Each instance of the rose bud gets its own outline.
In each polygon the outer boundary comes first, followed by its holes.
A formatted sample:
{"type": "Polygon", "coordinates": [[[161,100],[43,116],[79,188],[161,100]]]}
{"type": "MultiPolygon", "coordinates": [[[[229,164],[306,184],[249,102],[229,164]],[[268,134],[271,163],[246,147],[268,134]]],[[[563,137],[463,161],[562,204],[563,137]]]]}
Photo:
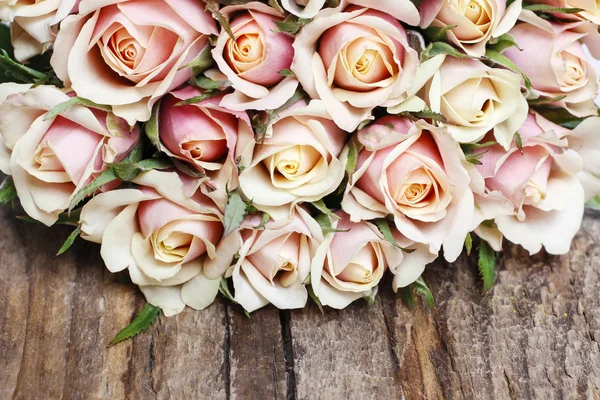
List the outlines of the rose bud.
{"type": "Polygon", "coordinates": [[[406,33],[400,23],[391,16],[382,12],[351,6],[341,12],[327,10],[318,14],[312,22],[304,27],[294,42],[295,55],[291,69],[312,99],[322,99],[336,124],[345,130],[351,132],[363,121],[370,118],[373,108],[380,106],[388,107],[396,105],[406,100],[408,91],[415,78],[419,64],[417,53],[408,45],[406,33]]]}
{"type": "Polygon", "coordinates": [[[366,222],[351,222],[349,216],[341,211],[336,214],[342,219],[334,223],[339,232],[329,234],[319,248],[311,266],[311,285],[322,304],[338,309],[343,309],[352,302],[370,293],[379,283],[388,267],[395,275],[393,283],[394,291],[415,281],[422,273],[426,265],[437,258],[437,254],[430,253],[427,246],[416,244],[402,236],[394,228],[392,231],[398,245],[402,247],[412,247],[413,252],[405,253],[384,239],[376,226],[366,222]]]}
{"type": "Polygon", "coordinates": [[[464,157],[459,146],[445,130],[420,121],[413,123],[406,119],[387,115],[358,132],[358,141],[365,147],[359,152],[356,170],[352,175],[341,206],[354,222],[392,216],[396,227],[400,233],[415,242],[429,244],[432,253],[437,253],[443,244],[444,256],[451,263],[461,254],[466,234],[470,231],[473,216],[473,195],[469,187],[470,178],[464,166],[464,157]]]}
{"type": "Polygon", "coordinates": [[[269,124],[264,139],[258,138],[250,142],[242,151],[239,164],[243,170],[239,177],[240,188],[246,197],[252,200],[256,207],[267,212],[275,219],[287,218],[293,205],[302,202],[310,202],[319,200],[331,193],[338,187],[344,177],[347,158],[347,150],[343,150],[347,135],[330,118],[322,101],[313,100],[307,107],[302,100],[293,107],[280,113],[276,119],[269,124]]]}
{"type": "Polygon", "coordinates": [[[177,314],[187,305],[197,309],[203,309],[212,303],[218,291],[220,280],[209,280],[202,273],[205,258],[216,258],[215,248],[223,232],[222,215],[214,203],[198,189],[204,182],[178,175],[174,172],[163,172],[154,170],[139,174],[133,181],[140,188],[130,189],[118,189],[97,195],[84,206],[80,219],[83,239],[101,244],[101,255],[108,269],[113,273],[127,269],[133,282],[139,285],[148,302],[163,309],[166,316],[177,314]]]}
{"type": "Polygon", "coordinates": [[[495,216],[496,227],[509,241],[521,245],[532,254],[539,252],[543,246],[549,254],[565,254],[569,249],[572,239],[579,230],[583,215],[584,203],[584,190],[576,175],[582,170],[583,162],[580,156],[573,150],[567,148],[568,139],[561,139],[554,129],[554,125],[538,115],[529,114],[527,121],[519,130],[522,140],[522,153],[515,142],[508,152],[499,145],[477,150],[485,153],[480,158],[481,165],[474,166],[484,180],[485,187],[484,202],[477,201],[477,207],[484,211],[491,205],[485,200],[488,195],[500,193],[510,205],[508,211],[495,216]]]}
{"type": "Polygon", "coordinates": [[[310,264],[318,246],[323,240],[323,236],[320,225],[303,209],[298,206],[289,220],[268,222],[263,228],[258,228],[261,224],[261,216],[250,216],[245,219],[240,228],[232,233],[219,244],[217,251],[223,258],[223,262],[212,260],[206,264],[205,270],[207,277],[218,277],[226,273],[226,276],[232,276],[235,293],[234,299],[243,306],[246,311],[251,312],[270,303],[281,309],[292,309],[305,307],[308,295],[305,283],[310,272],[310,264]],[[238,256],[234,262],[234,255],[238,256]]]}
{"type": "Polygon", "coordinates": [[[60,213],[66,210],[75,194],[93,179],[95,175],[106,168],[106,164],[121,161],[139,142],[139,128],[135,127],[131,130],[124,121],[115,118],[112,114],[75,105],[59,115],[46,120],[48,111],[71,98],[53,86],[39,86],[30,90],[8,96],[0,106],[0,132],[4,146],[2,153],[10,153],[9,173],[12,177],[22,206],[29,216],[49,226],[55,223],[60,213]]]}
{"type": "Polygon", "coordinates": [[[436,27],[441,28],[449,26],[454,27],[447,30],[446,34],[448,41],[455,45],[469,55],[479,57],[485,55],[486,45],[490,39],[499,37],[509,31],[515,24],[522,8],[522,0],[516,0],[507,9],[505,0],[472,0],[465,2],[454,0],[449,1],[439,0],[424,0],[419,7],[421,18],[420,28],[436,27]]]}
{"type": "Polygon", "coordinates": [[[509,147],[514,135],[525,120],[528,112],[528,104],[521,92],[521,76],[508,70],[497,68],[491,68],[478,61],[472,60],[461,60],[451,57],[447,57],[426,91],[425,100],[433,111],[441,113],[446,119],[448,132],[460,143],[476,142],[483,138],[487,132],[493,129],[496,141],[505,147],[509,147]]]}
{"type": "Polygon", "coordinates": [[[233,38],[223,29],[212,51],[213,57],[219,69],[233,85],[235,92],[223,98],[221,105],[232,110],[254,109],[258,110],[275,109],[283,105],[294,93],[299,83],[294,77],[284,77],[279,71],[289,69],[293,58],[292,37],[277,30],[276,21],[281,21],[285,18],[274,9],[262,3],[253,2],[238,6],[227,6],[219,11],[228,19],[233,38]]]}
{"type": "Polygon", "coordinates": [[[80,96],[100,104],[112,105],[115,114],[123,118],[131,125],[138,121],[146,121],[150,118],[152,106],[166,93],[182,84],[191,77],[191,68],[185,67],[209,46],[208,35],[217,33],[215,20],[204,9],[204,4],[200,2],[130,0],[121,1],[110,0],[99,3],[87,0],[83,0],[79,6],[80,15],[68,17],[61,25],[56,41],[51,63],[58,77],[80,96]]]}
{"type": "Polygon", "coordinates": [[[523,51],[513,48],[508,49],[503,53],[518,66],[530,79],[536,95],[551,98],[560,98],[554,104],[567,109],[571,114],[581,117],[597,114],[597,109],[593,103],[598,91],[598,76],[593,66],[589,62],[579,41],[586,38],[586,33],[581,31],[586,22],[578,22],[567,24],[560,24],[543,19],[526,10],[521,14],[520,19],[525,22],[516,25],[510,32],[523,51]]]}

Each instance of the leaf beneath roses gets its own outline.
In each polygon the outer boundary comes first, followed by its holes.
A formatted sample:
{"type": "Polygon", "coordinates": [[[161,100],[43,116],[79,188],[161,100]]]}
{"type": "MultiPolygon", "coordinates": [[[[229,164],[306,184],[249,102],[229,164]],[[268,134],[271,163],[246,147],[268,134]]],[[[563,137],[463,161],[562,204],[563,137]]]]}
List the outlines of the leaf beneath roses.
{"type": "Polygon", "coordinates": [[[402,251],[407,253],[411,253],[415,251],[415,249],[406,249],[400,246],[397,242],[395,238],[392,233],[388,220],[384,218],[380,218],[370,221],[375,224],[383,236],[386,241],[387,241],[395,247],[402,250],[402,251]]]}
{"type": "Polygon", "coordinates": [[[520,50],[522,50],[518,45],[516,41],[512,35],[508,34],[504,34],[496,38],[492,38],[488,43],[488,47],[493,50],[500,53],[504,50],[511,47],[515,47],[520,50]]]}
{"type": "Polygon", "coordinates": [[[436,41],[430,44],[421,54],[421,62],[424,62],[438,55],[448,55],[460,59],[478,59],[478,57],[473,57],[462,53],[455,48],[451,45],[445,42],[436,41]]]}
{"type": "Polygon", "coordinates": [[[412,292],[410,285],[405,287],[400,288],[400,292],[403,300],[406,304],[411,310],[414,310],[414,300],[412,292]]]}
{"type": "Polygon", "coordinates": [[[333,227],[330,216],[327,214],[319,212],[317,216],[314,218],[321,228],[323,235],[326,236],[331,233],[346,232],[350,231],[348,230],[350,229],[343,230],[337,229],[333,227]]]}
{"type": "Polygon", "coordinates": [[[82,200],[91,195],[97,192],[103,186],[111,182],[118,180],[118,178],[113,170],[114,169],[109,168],[96,177],[92,182],[81,189],[74,195],[70,202],[69,211],[75,208],[82,200]]]}
{"type": "Polygon", "coordinates": [[[457,27],[457,25],[447,25],[442,27],[434,26],[430,26],[424,30],[424,34],[433,42],[434,42],[446,39],[447,35],[447,32],[457,27]]]}
{"type": "Polygon", "coordinates": [[[3,72],[6,77],[5,79],[0,79],[0,81],[11,81],[23,83],[44,84],[51,84],[61,88],[63,83],[55,77],[52,73],[47,74],[21,64],[13,60],[5,49],[6,48],[0,48],[0,72],[3,72]]]}
{"type": "Polygon", "coordinates": [[[17,196],[16,188],[12,177],[8,176],[3,182],[0,186],[0,203],[7,204],[13,201],[17,196]]]}
{"type": "Polygon", "coordinates": [[[369,305],[373,305],[375,302],[376,297],[378,293],[378,286],[376,286],[372,289],[371,289],[369,293],[363,296],[363,298],[369,305]]]}
{"type": "Polygon", "coordinates": [[[588,208],[594,210],[600,211],[600,195],[598,195],[593,198],[585,204],[586,208],[588,208]]]}
{"type": "Polygon", "coordinates": [[[326,205],[324,201],[322,199],[311,203],[318,211],[326,215],[335,219],[340,219],[340,217],[332,212],[326,205]]]}
{"type": "Polygon", "coordinates": [[[68,237],[64,243],[61,247],[56,255],[59,256],[65,253],[72,245],[81,232],[81,228],[79,225],[68,237]]]}
{"type": "Polygon", "coordinates": [[[160,99],[153,107],[150,119],[143,125],[143,129],[146,135],[149,139],[152,144],[158,148],[160,148],[159,129],[159,113],[161,101],[160,99]]]}
{"type": "Polygon", "coordinates": [[[483,279],[483,291],[487,292],[493,285],[495,277],[495,272],[496,254],[486,241],[482,240],[479,247],[478,267],[483,279]]]}
{"type": "Polygon", "coordinates": [[[505,67],[522,76],[525,83],[525,85],[528,90],[531,89],[532,85],[530,80],[524,72],[515,64],[507,57],[502,54],[501,53],[491,49],[487,49],[486,52],[485,57],[495,63],[505,67]]]}
{"type": "Polygon", "coordinates": [[[586,10],[579,8],[568,8],[555,7],[545,4],[528,4],[523,6],[523,10],[527,10],[535,12],[548,13],[553,13],[572,14],[581,12],[586,10]]]}
{"type": "Polygon", "coordinates": [[[108,347],[110,347],[122,341],[130,338],[138,334],[146,331],[156,320],[160,316],[161,310],[159,307],[146,303],[141,311],[138,315],[127,327],[123,329],[113,338],[108,347]]]}
{"type": "Polygon", "coordinates": [[[102,110],[107,112],[113,110],[110,106],[98,104],[89,100],[78,97],[74,97],[62,103],[61,103],[54,107],[48,112],[44,118],[45,121],[49,120],[65,112],[74,105],[81,105],[83,106],[102,110]]]}
{"type": "Polygon", "coordinates": [[[468,257],[471,254],[473,241],[471,233],[467,233],[465,240],[465,247],[468,257]]]}
{"type": "Polygon", "coordinates": [[[239,192],[236,190],[231,192],[230,192],[227,204],[226,204],[224,216],[224,223],[225,231],[223,235],[225,237],[240,227],[243,220],[247,213],[247,204],[242,198],[239,192]]]}
{"type": "Polygon", "coordinates": [[[531,106],[541,105],[554,103],[562,100],[567,96],[565,95],[558,95],[560,96],[551,97],[541,96],[535,99],[528,100],[528,104],[531,106]]]}
{"type": "Polygon", "coordinates": [[[425,300],[429,308],[434,308],[435,304],[434,298],[430,290],[424,281],[422,277],[419,277],[416,281],[411,284],[413,290],[415,294],[422,296],[425,300]]]}
{"type": "Polygon", "coordinates": [[[575,129],[579,124],[585,120],[585,118],[576,117],[563,108],[557,107],[551,107],[548,106],[544,107],[536,107],[536,111],[545,118],[551,121],[568,129],[575,129]]]}
{"type": "Polygon", "coordinates": [[[314,292],[312,285],[307,285],[309,286],[306,286],[307,291],[310,297],[316,304],[320,311],[322,315],[324,315],[324,311],[323,306],[318,297],[314,292]]]}
{"type": "Polygon", "coordinates": [[[274,21],[278,28],[276,31],[286,33],[291,35],[295,35],[307,24],[313,20],[309,19],[300,18],[294,15],[289,15],[282,21],[274,21]]]}

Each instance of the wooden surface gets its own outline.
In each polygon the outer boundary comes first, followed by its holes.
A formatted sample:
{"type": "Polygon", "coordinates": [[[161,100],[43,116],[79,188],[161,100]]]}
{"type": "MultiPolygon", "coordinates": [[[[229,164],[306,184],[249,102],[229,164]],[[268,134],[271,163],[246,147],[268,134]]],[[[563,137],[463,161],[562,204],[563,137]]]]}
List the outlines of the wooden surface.
{"type": "Polygon", "coordinates": [[[17,220],[9,206],[0,210],[0,399],[88,399],[92,398],[255,399],[443,399],[600,399],[600,217],[589,213],[569,255],[555,258],[544,254],[529,258],[524,250],[513,246],[506,248],[494,290],[484,296],[478,292],[480,284],[475,263],[464,258],[451,265],[439,262],[427,269],[425,277],[438,302],[433,312],[420,304],[411,312],[390,290],[383,289],[372,307],[361,301],[343,311],[326,310],[323,316],[313,303],[304,310],[289,312],[266,308],[247,318],[238,307],[221,300],[203,312],[188,310],[173,318],[163,318],[144,335],[107,349],[107,345],[117,331],[128,324],[145,300],[124,274],[112,275],[103,267],[97,246],[79,240],[65,256],[53,257],[71,229],[60,227],[50,229],[17,220]]]}

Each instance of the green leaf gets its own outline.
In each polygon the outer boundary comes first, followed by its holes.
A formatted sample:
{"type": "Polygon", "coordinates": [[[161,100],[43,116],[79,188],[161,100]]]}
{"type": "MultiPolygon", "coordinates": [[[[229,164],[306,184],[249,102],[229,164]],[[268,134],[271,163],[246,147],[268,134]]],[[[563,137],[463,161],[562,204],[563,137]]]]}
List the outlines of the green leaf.
{"type": "Polygon", "coordinates": [[[563,108],[546,106],[547,107],[536,107],[536,111],[540,114],[545,118],[555,123],[568,129],[575,129],[579,124],[585,120],[585,118],[576,117],[563,108]]]}
{"type": "Polygon", "coordinates": [[[483,291],[486,292],[491,289],[494,283],[495,276],[495,272],[496,254],[486,241],[482,240],[479,247],[478,267],[483,279],[483,291]]]}
{"type": "Polygon", "coordinates": [[[173,167],[173,163],[170,159],[154,158],[148,159],[133,163],[129,162],[111,163],[108,165],[119,179],[126,182],[132,181],[140,172],[154,170],[165,170],[173,167]]]}
{"type": "MultiPolygon", "coordinates": [[[[68,225],[78,227],[79,225],[79,221],[82,208],[77,209],[71,212],[65,212],[60,214],[58,219],[55,223],[55,225],[68,225]]],[[[22,216],[17,216],[17,220],[18,219],[25,222],[36,223],[40,223],[40,222],[32,218],[27,215],[22,216]]]]}
{"type": "Polygon", "coordinates": [[[522,138],[518,132],[516,133],[515,134],[515,143],[521,154],[523,155],[523,147],[522,138]]]}
{"type": "Polygon", "coordinates": [[[400,288],[400,292],[403,300],[405,303],[409,308],[414,310],[415,306],[414,305],[414,300],[410,284],[409,286],[404,287],[400,288]]]}
{"type": "Polygon", "coordinates": [[[470,256],[472,249],[473,242],[471,233],[467,233],[465,240],[465,245],[466,251],[468,256],[470,256]]]}
{"type": "Polygon", "coordinates": [[[446,123],[448,122],[446,118],[441,114],[428,109],[420,111],[414,112],[403,112],[398,115],[407,117],[413,121],[424,119],[429,119],[437,122],[446,123]]]}
{"type": "Polygon", "coordinates": [[[127,327],[123,329],[113,338],[108,347],[110,347],[124,340],[131,338],[138,334],[146,331],[156,320],[160,315],[161,309],[146,302],[141,312],[138,315],[127,327]]]}
{"type": "Polygon", "coordinates": [[[363,300],[368,301],[366,302],[370,305],[373,305],[375,302],[376,297],[378,293],[378,286],[375,286],[369,293],[363,296],[363,300]]]}
{"type": "Polygon", "coordinates": [[[261,223],[253,229],[257,230],[264,229],[267,223],[270,221],[271,217],[268,213],[264,212],[262,212],[262,216],[261,223]]]}
{"type": "Polygon", "coordinates": [[[220,283],[219,290],[224,297],[225,297],[232,302],[237,304],[237,302],[231,292],[229,288],[228,282],[227,278],[223,277],[222,276],[220,283]]]}
{"type": "Polygon", "coordinates": [[[207,46],[196,58],[189,63],[184,65],[178,69],[181,70],[188,68],[192,68],[192,81],[196,75],[201,74],[207,70],[213,65],[214,61],[212,57],[211,48],[210,46],[207,46]]]}
{"type": "Polygon", "coordinates": [[[154,104],[151,115],[150,119],[143,125],[143,129],[146,135],[149,139],[152,144],[158,148],[160,147],[159,126],[159,114],[160,110],[161,100],[154,104]]]}
{"type": "Polygon", "coordinates": [[[334,228],[333,227],[330,217],[329,215],[323,213],[319,213],[318,215],[314,217],[315,221],[318,223],[321,228],[323,235],[326,236],[331,233],[346,232],[350,231],[348,230],[350,229],[342,230],[334,228]]]}
{"type": "Polygon", "coordinates": [[[425,36],[433,42],[441,41],[447,38],[447,32],[457,27],[457,25],[448,25],[441,27],[431,26],[425,29],[424,32],[425,36]]]}
{"type": "Polygon", "coordinates": [[[206,92],[198,96],[193,97],[189,99],[183,100],[175,104],[175,106],[181,106],[200,103],[201,102],[206,100],[220,95],[221,93],[218,91],[206,91],[206,92]]]}
{"type": "Polygon", "coordinates": [[[13,201],[17,197],[17,193],[16,188],[14,184],[13,178],[11,176],[7,176],[0,186],[0,203],[7,204],[13,201]]]}
{"type": "Polygon", "coordinates": [[[75,208],[82,200],[91,195],[97,192],[103,186],[111,182],[118,180],[118,178],[112,168],[110,168],[102,172],[99,176],[98,176],[89,184],[78,191],[72,199],[70,204],[69,211],[75,208]]]}
{"type": "Polygon", "coordinates": [[[355,137],[351,138],[348,144],[349,149],[348,153],[348,157],[346,165],[346,173],[349,178],[353,175],[356,169],[357,165],[358,156],[359,150],[359,144],[357,139],[355,139],[356,135],[355,137]]]}
{"type": "Polygon", "coordinates": [[[430,309],[434,308],[435,304],[434,298],[430,290],[424,281],[422,277],[420,277],[411,285],[415,294],[419,295],[425,298],[427,304],[430,309]]]}
{"type": "Polygon", "coordinates": [[[45,121],[49,120],[61,114],[67,110],[74,105],[81,105],[87,107],[98,109],[105,111],[111,111],[112,108],[110,106],[97,104],[89,100],[78,97],[74,97],[62,103],[61,103],[54,107],[48,112],[44,118],[45,121]]]}
{"type": "Polygon", "coordinates": [[[225,231],[223,235],[225,237],[227,236],[241,226],[242,221],[247,214],[247,204],[242,198],[239,192],[236,190],[229,193],[228,201],[225,208],[224,221],[225,231]]]}
{"type": "Polygon", "coordinates": [[[521,74],[524,80],[526,88],[529,89],[531,88],[531,81],[523,71],[515,64],[508,58],[499,52],[492,49],[487,49],[485,57],[495,63],[505,67],[513,71],[513,72],[521,74]]]}
{"type": "Polygon", "coordinates": [[[395,247],[402,250],[402,251],[407,253],[411,253],[415,251],[414,249],[406,249],[401,247],[397,242],[391,230],[388,220],[384,218],[379,218],[372,221],[371,222],[376,225],[386,241],[387,241],[395,247]]]}
{"type": "Polygon", "coordinates": [[[306,19],[300,18],[294,15],[289,15],[282,21],[274,21],[278,28],[275,32],[282,32],[287,33],[291,35],[295,35],[307,24],[313,20],[311,19],[306,19]]]}
{"type": "Polygon", "coordinates": [[[492,38],[488,43],[488,48],[499,53],[511,47],[515,47],[522,51],[522,50],[518,45],[516,41],[513,36],[507,33],[500,36],[496,38],[492,38]]]}
{"type": "Polygon", "coordinates": [[[296,76],[294,72],[289,69],[283,69],[278,72],[278,73],[283,76],[286,77],[294,77],[296,76]]]}
{"type": "Polygon", "coordinates": [[[285,13],[285,10],[282,8],[277,0],[268,0],[268,5],[273,8],[280,13],[283,14],[285,13]]]}
{"type": "Polygon", "coordinates": [[[282,106],[274,110],[268,110],[264,113],[260,113],[255,115],[252,119],[252,127],[254,132],[257,139],[258,140],[264,141],[267,128],[271,122],[278,118],[279,114],[297,102],[305,97],[305,93],[301,89],[297,89],[291,98],[286,101],[282,106]]]}
{"type": "Polygon", "coordinates": [[[81,227],[78,226],[68,237],[64,243],[61,247],[56,255],[59,256],[66,252],[72,245],[81,232],[81,227]]]}
{"type": "Polygon", "coordinates": [[[550,97],[541,96],[535,99],[528,100],[528,104],[531,106],[534,106],[548,104],[554,103],[562,100],[567,96],[565,95],[558,95],[560,96],[550,97]]]}
{"type": "Polygon", "coordinates": [[[335,219],[340,219],[340,217],[334,213],[326,206],[325,202],[322,199],[311,203],[319,212],[335,219]]]}
{"type": "Polygon", "coordinates": [[[42,83],[46,83],[58,86],[62,86],[62,82],[51,75],[36,70],[14,61],[5,49],[6,48],[0,48],[0,72],[3,72],[6,77],[3,81],[11,81],[23,83],[31,83],[35,84],[42,83]]]}
{"type": "Polygon", "coordinates": [[[311,299],[315,302],[319,309],[322,315],[324,315],[324,311],[323,306],[318,297],[314,292],[312,285],[307,285],[306,288],[311,299]]]}
{"type": "Polygon", "coordinates": [[[527,10],[536,12],[547,13],[552,13],[573,14],[578,13],[584,11],[583,9],[579,8],[565,8],[555,7],[545,4],[527,4],[523,6],[523,10],[527,10]]]}
{"type": "Polygon", "coordinates": [[[194,86],[201,88],[208,91],[214,91],[216,90],[221,91],[226,89],[232,86],[232,83],[228,80],[214,80],[204,75],[199,75],[193,82],[194,86]]]}
{"type": "Polygon", "coordinates": [[[455,58],[462,59],[478,59],[478,57],[473,57],[462,53],[448,43],[438,41],[436,42],[432,42],[421,54],[421,62],[424,62],[438,55],[448,55],[455,58]]]}
{"type": "Polygon", "coordinates": [[[597,196],[596,196],[590,200],[585,204],[586,208],[592,209],[595,210],[600,210],[600,195],[599,195],[597,196]]]}

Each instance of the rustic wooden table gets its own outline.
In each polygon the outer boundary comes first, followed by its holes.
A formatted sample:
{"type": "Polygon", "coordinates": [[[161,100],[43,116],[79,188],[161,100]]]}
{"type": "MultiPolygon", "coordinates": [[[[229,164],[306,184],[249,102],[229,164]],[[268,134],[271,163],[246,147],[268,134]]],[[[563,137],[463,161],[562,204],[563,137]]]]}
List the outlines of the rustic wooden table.
{"type": "Polygon", "coordinates": [[[0,399],[142,398],[205,399],[219,398],[356,399],[427,398],[529,399],[600,398],[600,244],[600,217],[589,213],[569,255],[557,258],[542,254],[530,259],[522,248],[508,247],[503,254],[496,285],[491,292],[482,296],[475,263],[464,258],[451,265],[439,262],[429,268],[424,276],[438,301],[433,311],[420,304],[412,312],[389,290],[383,290],[373,306],[361,301],[343,311],[326,310],[323,316],[314,304],[303,310],[289,312],[266,308],[247,318],[238,307],[221,300],[203,312],[188,310],[173,318],[163,318],[145,334],[107,349],[108,342],[141,308],[145,300],[124,274],[112,275],[103,267],[97,246],[79,241],[65,256],[53,257],[70,230],[59,227],[50,229],[16,220],[9,206],[0,210],[0,399]]]}

